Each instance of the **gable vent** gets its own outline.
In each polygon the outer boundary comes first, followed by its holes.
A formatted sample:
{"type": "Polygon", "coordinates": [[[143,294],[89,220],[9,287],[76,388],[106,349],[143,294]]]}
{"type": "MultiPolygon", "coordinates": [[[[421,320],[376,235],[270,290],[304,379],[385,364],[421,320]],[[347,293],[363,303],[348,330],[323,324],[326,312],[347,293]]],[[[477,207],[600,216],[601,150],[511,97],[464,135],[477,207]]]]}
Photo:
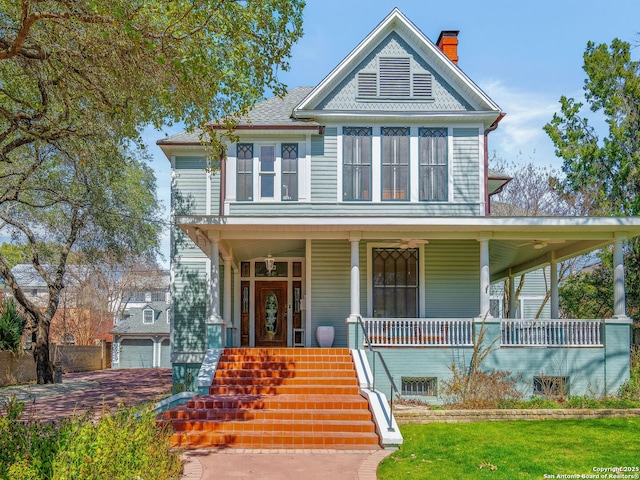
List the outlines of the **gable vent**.
{"type": "Polygon", "coordinates": [[[411,75],[410,68],[410,58],[379,57],[379,71],[380,91],[379,93],[381,97],[409,97],[411,93],[410,90],[410,79],[411,75]]]}
{"type": "Polygon", "coordinates": [[[358,73],[358,96],[365,97],[373,97],[377,96],[377,75],[376,71],[371,73],[358,73]]]}
{"type": "Polygon", "coordinates": [[[414,73],[413,78],[413,97],[432,97],[432,78],[431,74],[427,73],[414,73]]]}

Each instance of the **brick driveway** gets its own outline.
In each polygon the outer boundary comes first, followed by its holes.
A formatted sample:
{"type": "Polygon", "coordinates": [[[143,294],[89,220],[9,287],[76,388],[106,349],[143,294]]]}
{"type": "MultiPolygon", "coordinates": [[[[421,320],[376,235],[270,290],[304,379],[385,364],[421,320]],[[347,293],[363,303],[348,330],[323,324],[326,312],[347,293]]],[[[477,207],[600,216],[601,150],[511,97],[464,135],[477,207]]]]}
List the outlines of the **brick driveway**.
{"type": "Polygon", "coordinates": [[[104,409],[113,409],[119,405],[132,406],[147,402],[154,402],[169,396],[171,392],[171,368],[157,369],[111,369],[89,372],[64,374],[62,384],[40,385],[33,384],[0,388],[0,407],[13,395],[26,402],[26,412],[36,418],[53,420],[90,411],[99,416],[104,409]]]}

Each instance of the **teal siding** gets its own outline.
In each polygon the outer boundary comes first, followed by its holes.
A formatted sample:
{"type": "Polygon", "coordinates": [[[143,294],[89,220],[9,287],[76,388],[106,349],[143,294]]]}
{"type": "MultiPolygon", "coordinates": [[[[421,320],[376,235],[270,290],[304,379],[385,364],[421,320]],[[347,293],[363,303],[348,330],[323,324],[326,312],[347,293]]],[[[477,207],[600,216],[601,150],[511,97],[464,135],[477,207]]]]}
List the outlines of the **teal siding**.
{"type": "Polygon", "coordinates": [[[200,368],[200,364],[196,364],[174,363],[172,366],[173,394],[187,391],[196,392],[197,390],[195,385],[198,374],[200,368]]]}
{"type": "Polygon", "coordinates": [[[439,241],[434,240],[425,246],[423,264],[425,269],[426,317],[464,317],[469,318],[478,316],[480,312],[479,245],[476,241],[439,241]]]}
{"type": "MultiPolygon", "coordinates": [[[[324,136],[312,136],[311,141],[311,200],[314,202],[335,202],[337,197],[337,128],[326,128],[324,136]]],[[[297,205],[288,205],[284,208],[296,208],[297,205]]],[[[303,209],[297,208],[297,213],[302,213],[303,209]]],[[[304,210],[310,209],[308,205],[304,205],[304,210]]]]}
{"type": "Polygon", "coordinates": [[[206,255],[199,246],[194,243],[183,230],[178,227],[174,227],[173,242],[171,246],[172,251],[171,254],[172,258],[187,257],[206,258],[206,255]]]}
{"type": "Polygon", "coordinates": [[[311,266],[313,273],[311,292],[312,318],[311,332],[306,333],[312,336],[312,346],[317,346],[315,335],[315,330],[318,325],[327,325],[334,326],[335,330],[334,346],[343,347],[347,345],[347,331],[345,320],[350,312],[350,243],[346,241],[312,241],[311,266]]]}
{"type": "Polygon", "coordinates": [[[206,201],[207,185],[205,167],[206,166],[205,159],[201,157],[175,157],[174,181],[172,191],[172,205],[177,215],[187,215],[206,214],[206,201]]]}
{"type": "MultiPolygon", "coordinates": [[[[427,216],[476,216],[480,214],[480,207],[477,201],[473,203],[453,204],[433,204],[425,202],[419,203],[385,202],[387,203],[357,202],[348,203],[332,201],[334,203],[297,203],[293,202],[271,203],[256,202],[234,203],[230,205],[230,215],[273,215],[275,210],[280,215],[300,215],[304,216],[325,215],[369,215],[422,217],[427,216]]],[[[314,198],[314,189],[312,185],[312,201],[314,198]]],[[[335,199],[336,192],[334,188],[333,194],[335,199]]]]}
{"type": "Polygon", "coordinates": [[[480,191],[480,147],[478,137],[478,129],[472,128],[453,128],[453,202],[480,202],[480,191]]]}
{"type": "Polygon", "coordinates": [[[206,348],[205,327],[205,320],[207,313],[207,292],[208,288],[205,261],[183,261],[174,263],[172,267],[175,276],[172,300],[173,335],[173,354],[198,352],[204,352],[206,348]]]}

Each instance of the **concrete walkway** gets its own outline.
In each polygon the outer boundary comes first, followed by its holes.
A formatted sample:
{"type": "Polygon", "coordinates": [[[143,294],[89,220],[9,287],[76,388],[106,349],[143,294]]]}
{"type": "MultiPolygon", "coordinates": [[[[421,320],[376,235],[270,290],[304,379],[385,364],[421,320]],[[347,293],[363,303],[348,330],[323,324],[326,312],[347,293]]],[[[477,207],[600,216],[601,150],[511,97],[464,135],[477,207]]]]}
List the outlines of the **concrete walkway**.
{"type": "MultiPolygon", "coordinates": [[[[277,480],[299,479],[310,480],[376,480],[377,465],[393,451],[386,450],[267,450],[212,449],[187,451],[184,455],[185,465],[182,480],[224,480],[228,479],[277,480]]],[[[26,414],[34,418],[52,420],[92,411],[98,417],[103,411],[115,408],[119,405],[132,406],[144,403],[155,402],[171,394],[171,369],[120,369],[80,373],[64,374],[62,384],[40,385],[33,384],[0,388],[0,405],[13,396],[26,402],[26,414]]]]}

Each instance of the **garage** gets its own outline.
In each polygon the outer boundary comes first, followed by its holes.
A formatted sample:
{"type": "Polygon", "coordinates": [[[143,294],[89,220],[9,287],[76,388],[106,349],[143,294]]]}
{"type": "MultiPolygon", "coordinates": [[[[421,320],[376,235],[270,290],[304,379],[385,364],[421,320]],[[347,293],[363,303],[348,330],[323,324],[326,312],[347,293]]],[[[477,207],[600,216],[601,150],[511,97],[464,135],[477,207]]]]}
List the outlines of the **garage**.
{"type": "Polygon", "coordinates": [[[148,368],[153,367],[154,351],[154,342],[150,339],[122,339],[120,343],[120,357],[119,368],[148,368]]]}
{"type": "Polygon", "coordinates": [[[168,339],[164,339],[161,344],[160,367],[163,368],[171,368],[171,355],[170,342],[168,339]]]}

